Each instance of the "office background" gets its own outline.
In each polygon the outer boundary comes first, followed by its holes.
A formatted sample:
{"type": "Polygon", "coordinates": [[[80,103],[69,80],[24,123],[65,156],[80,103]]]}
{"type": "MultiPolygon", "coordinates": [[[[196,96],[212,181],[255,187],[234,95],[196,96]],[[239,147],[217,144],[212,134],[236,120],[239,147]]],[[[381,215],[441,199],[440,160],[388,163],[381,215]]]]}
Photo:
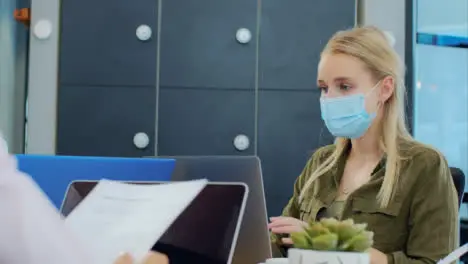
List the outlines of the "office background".
{"type": "Polygon", "coordinates": [[[356,22],[376,25],[395,35],[396,49],[407,65],[408,117],[415,137],[442,150],[451,165],[468,172],[468,106],[468,48],[443,46],[417,38],[418,34],[468,37],[468,8],[466,0],[452,0],[441,3],[435,0],[396,1],[376,0],[344,1],[313,1],[297,0],[285,2],[280,0],[236,1],[228,5],[211,0],[198,1],[196,6],[184,1],[142,1],[129,7],[126,1],[99,1],[104,4],[96,6],[90,1],[50,0],[3,0],[0,10],[1,31],[0,66],[0,125],[12,151],[18,153],[108,156],[197,155],[258,155],[262,161],[269,214],[277,214],[288,198],[292,184],[313,149],[333,141],[319,118],[318,94],[314,89],[316,65],[321,48],[334,31],[350,27],[356,22]],[[45,41],[36,38],[22,25],[11,20],[13,9],[30,6],[33,11],[32,25],[46,17],[56,26],[50,38],[45,41]],[[147,25],[153,30],[150,41],[138,41],[134,32],[139,25],[147,25]],[[252,40],[246,44],[236,42],[235,35],[238,28],[247,28],[252,34],[252,40]],[[133,138],[138,132],[149,137],[149,145],[141,150],[134,145],[133,138]],[[246,136],[251,143],[247,149],[240,151],[232,144],[236,136],[246,136]]]}

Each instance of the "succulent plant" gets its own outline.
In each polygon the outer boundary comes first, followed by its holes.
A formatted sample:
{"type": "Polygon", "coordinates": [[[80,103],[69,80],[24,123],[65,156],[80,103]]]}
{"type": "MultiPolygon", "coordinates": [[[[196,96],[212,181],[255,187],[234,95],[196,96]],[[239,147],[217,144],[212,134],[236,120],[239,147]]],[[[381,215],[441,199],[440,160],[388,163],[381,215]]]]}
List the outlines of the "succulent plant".
{"type": "Polygon", "coordinates": [[[312,222],[301,232],[290,234],[295,248],[323,251],[336,251],[359,252],[363,252],[369,249],[373,243],[373,232],[366,230],[367,226],[366,224],[355,224],[353,220],[349,219],[342,221],[332,218],[324,218],[317,222],[312,222]]]}

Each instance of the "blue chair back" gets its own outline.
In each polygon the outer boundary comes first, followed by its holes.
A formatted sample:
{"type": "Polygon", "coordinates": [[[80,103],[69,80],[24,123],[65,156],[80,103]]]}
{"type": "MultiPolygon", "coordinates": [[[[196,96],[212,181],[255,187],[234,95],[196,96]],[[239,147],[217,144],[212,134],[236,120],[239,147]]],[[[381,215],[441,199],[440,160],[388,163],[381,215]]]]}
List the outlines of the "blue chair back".
{"type": "Polygon", "coordinates": [[[99,180],[104,178],[112,180],[133,181],[169,181],[175,166],[175,159],[143,158],[125,158],[103,157],[61,156],[35,155],[22,155],[16,155],[17,158],[19,170],[31,176],[33,179],[45,193],[56,207],[60,208],[63,199],[68,187],[71,182],[79,180],[99,180]]]}

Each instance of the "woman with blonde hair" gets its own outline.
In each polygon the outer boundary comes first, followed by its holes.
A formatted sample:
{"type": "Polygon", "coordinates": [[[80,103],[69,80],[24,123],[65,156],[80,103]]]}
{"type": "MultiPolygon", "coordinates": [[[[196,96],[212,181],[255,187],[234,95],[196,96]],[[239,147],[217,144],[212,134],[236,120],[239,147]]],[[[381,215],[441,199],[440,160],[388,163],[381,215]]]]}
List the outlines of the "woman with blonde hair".
{"type": "Polygon", "coordinates": [[[458,199],[446,160],[438,151],[414,140],[406,128],[404,105],[405,100],[404,67],[385,34],[375,27],[359,27],[336,33],[329,41],[324,49],[318,66],[317,85],[321,92],[320,102],[322,117],[331,134],[336,137],[335,144],[319,148],[312,156],[295,184],[293,195],[283,212],[282,216],[272,217],[269,226],[277,255],[281,253],[292,243],[288,235],[301,230],[306,223],[324,217],[343,219],[351,218],[356,222],[368,224],[368,229],[374,232],[374,245],[370,252],[371,264],[435,263],[457,247],[458,239],[458,199]]]}

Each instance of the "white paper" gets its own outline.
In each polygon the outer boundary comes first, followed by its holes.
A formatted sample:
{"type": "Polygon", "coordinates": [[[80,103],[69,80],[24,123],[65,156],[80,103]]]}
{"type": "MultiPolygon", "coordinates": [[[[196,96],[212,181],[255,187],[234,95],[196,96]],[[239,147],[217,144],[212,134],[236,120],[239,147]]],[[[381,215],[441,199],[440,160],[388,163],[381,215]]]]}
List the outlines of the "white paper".
{"type": "Polygon", "coordinates": [[[97,185],[87,196],[69,215],[66,219],[66,225],[83,241],[92,248],[98,264],[110,264],[121,252],[128,252],[138,260],[142,259],[170,226],[207,184],[207,180],[201,180],[153,185],[128,184],[114,181],[102,180],[97,185]]]}
{"type": "Polygon", "coordinates": [[[437,262],[439,264],[450,264],[456,261],[466,253],[468,252],[468,244],[466,244],[458,248],[452,252],[447,256],[443,259],[437,262]]]}
{"type": "Polygon", "coordinates": [[[5,142],[0,138],[0,211],[2,215],[0,219],[0,263],[17,264],[77,264],[90,263],[91,251],[86,251],[85,246],[79,243],[76,237],[67,229],[61,216],[41,190],[29,176],[17,170],[16,158],[8,153],[5,142]]]}

